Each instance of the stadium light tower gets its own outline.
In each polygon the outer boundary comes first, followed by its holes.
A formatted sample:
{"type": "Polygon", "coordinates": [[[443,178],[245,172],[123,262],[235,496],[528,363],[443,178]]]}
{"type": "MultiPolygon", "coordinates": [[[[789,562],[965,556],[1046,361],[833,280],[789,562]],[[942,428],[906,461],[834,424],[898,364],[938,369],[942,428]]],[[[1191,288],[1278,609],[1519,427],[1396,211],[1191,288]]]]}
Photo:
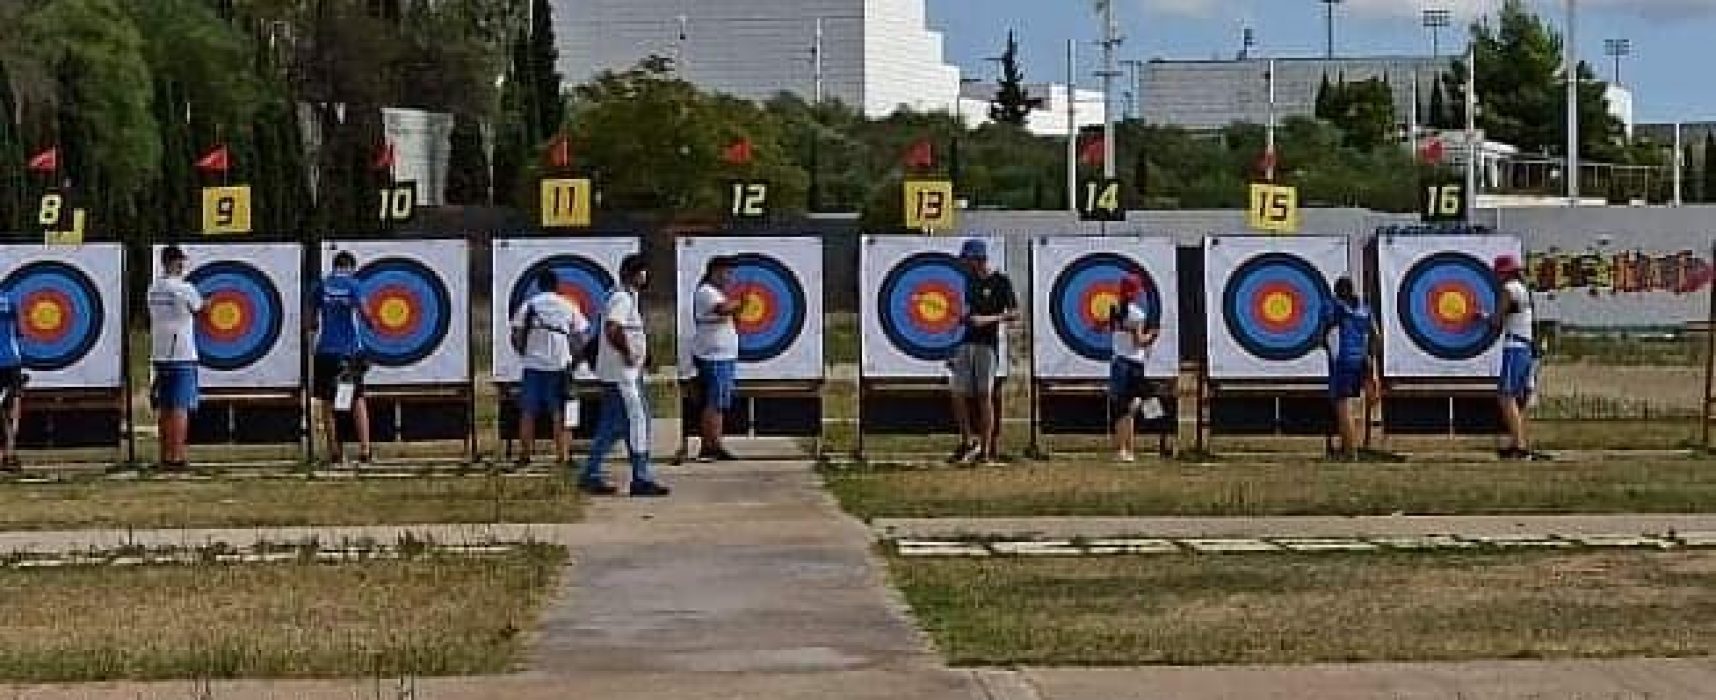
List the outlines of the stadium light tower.
{"type": "Polygon", "coordinates": [[[1440,31],[1450,26],[1452,17],[1451,11],[1444,8],[1426,8],[1422,14],[1422,25],[1430,30],[1432,43],[1432,57],[1440,59],[1439,42],[1440,31]]]}
{"type": "Polygon", "coordinates": [[[1346,0],[1317,0],[1325,5],[1326,17],[1326,57],[1332,60],[1335,56],[1335,20],[1336,6],[1340,4],[1346,0]]]}
{"type": "Polygon", "coordinates": [[[1623,59],[1631,54],[1632,47],[1630,39],[1622,38],[1606,39],[1604,45],[1605,54],[1613,60],[1614,66],[1613,79],[1616,85],[1622,85],[1622,73],[1621,69],[1623,59]]]}

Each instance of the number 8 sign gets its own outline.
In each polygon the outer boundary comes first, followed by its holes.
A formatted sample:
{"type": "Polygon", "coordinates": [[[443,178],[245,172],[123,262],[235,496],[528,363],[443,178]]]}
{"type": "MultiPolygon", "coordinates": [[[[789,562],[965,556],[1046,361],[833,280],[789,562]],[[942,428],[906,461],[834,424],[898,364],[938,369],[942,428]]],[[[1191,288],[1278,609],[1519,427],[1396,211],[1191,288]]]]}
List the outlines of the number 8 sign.
{"type": "Polygon", "coordinates": [[[952,181],[936,180],[932,181],[908,181],[903,184],[905,228],[927,232],[951,230],[956,226],[956,212],[952,181]]]}

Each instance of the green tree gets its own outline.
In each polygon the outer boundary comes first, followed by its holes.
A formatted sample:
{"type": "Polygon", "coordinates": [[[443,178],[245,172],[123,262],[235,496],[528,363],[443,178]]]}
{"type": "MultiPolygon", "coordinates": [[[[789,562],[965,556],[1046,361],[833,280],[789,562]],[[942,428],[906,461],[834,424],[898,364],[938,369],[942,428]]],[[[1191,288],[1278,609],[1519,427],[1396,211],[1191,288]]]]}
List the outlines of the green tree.
{"type": "Polygon", "coordinates": [[[1018,44],[1015,33],[1009,30],[1006,46],[1000,58],[1001,73],[996,94],[990,105],[989,117],[994,122],[1023,128],[1027,123],[1030,113],[1042,105],[1042,100],[1030,98],[1026,89],[1024,72],[1018,56],[1018,44]]]}
{"type": "Polygon", "coordinates": [[[1441,79],[1432,81],[1431,93],[1429,97],[1428,112],[1425,116],[1424,121],[1427,126],[1438,129],[1450,129],[1457,128],[1447,102],[1441,79]]]}
{"type": "Polygon", "coordinates": [[[1329,102],[1330,113],[1323,117],[1342,132],[1344,144],[1366,151],[1390,142],[1395,125],[1395,112],[1392,89],[1385,80],[1373,78],[1354,83],[1344,83],[1332,87],[1329,102]]]}
{"type": "Polygon", "coordinates": [[[1711,132],[1706,134],[1703,150],[1702,173],[1702,193],[1704,202],[1716,203],[1716,132],[1711,132]]]}
{"type": "Polygon", "coordinates": [[[5,63],[0,60],[0,233],[25,230],[24,218],[27,177],[23,169],[27,147],[15,116],[17,108],[5,63]]]}
{"type": "Polygon", "coordinates": [[[485,154],[481,127],[472,117],[456,117],[450,140],[450,151],[447,180],[446,199],[449,204],[460,205],[488,204],[490,188],[489,164],[485,154]]]}
{"type": "Polygon", "coordinates": [[[1315,97],[1314,116],[1320,119],[1331,119],[1335,107],[1331,102],[1333,87],[1327,73],[1323,73],[1315,97]]]}

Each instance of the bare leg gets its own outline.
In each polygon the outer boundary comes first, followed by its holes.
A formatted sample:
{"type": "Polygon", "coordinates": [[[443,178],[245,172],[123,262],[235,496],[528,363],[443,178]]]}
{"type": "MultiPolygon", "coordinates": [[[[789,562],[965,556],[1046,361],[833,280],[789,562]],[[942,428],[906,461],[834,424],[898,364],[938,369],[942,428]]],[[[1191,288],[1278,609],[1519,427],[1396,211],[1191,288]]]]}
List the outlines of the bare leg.
{"type": "Polygon", "coordinates": [[[996,396],[992,393],[991,395],[978,397],[979,406],[976,432],[981,438],[983,442],[983,453],[990,458],[996,456],[999,439],[996,416],[996,396]]]}
{"type": "Polygon", "coordinates": [[[722,449],[722,443],[724,424],[724,415],[712,404],[707,402],[701,412],[701,437],[700,452],[711,453],[722,449]]]}
{"type": "Polygon", "coordinates": [[[354,397],[353,403],[352,414],[355,431],[360,448],[360,456],[368,457],[372,454],[371,450],[369,417],[366,397],[354,397]]]}
{"type": "Polygon", "coordinates": [[[1000,451],[1002,422],[1001,418],[1004,414],[1003,407],[1003,384],[997,379],[992,388],[992,393],[984,402],[989,413],[987,420],[988,429],[984,433],[987,441],[986,452],[991,456],[999,455],[1000,451]]]}
{"type": "Polygon", "coordinates": [[[551,429],[553,433],[553,441],[555,452],[556,466],[566,463],[569,457],[569,431],[565,428],[563,411],[556,411],[549,415],[551,429]]]}
{"type": "Polygon", "coordinates": [[[322,401],[321,406],[321,416],[328,446],[329,463],[335,463],[340,462],[343,454],[343,444],[338,433],[338,417],[331,401],[322,401]]]}
{"type": "Polygon", "coordinates": [[[1341,455],[1350,457],[1355,455],[1355,450],[1358,440],[1358,427],[1355,421],[1351,400],[1344,398],[1336,398],[1334,407],[1339,433],[1339,447],[1341,455]]]}
{"type": "Polygon", "coordinates": [[[1502,396],[1500,400],[1500,411],[1504,426],[1507,431],[1510,442],[1509,447],[1520,450],[1529,450],[1525,420],[1520,404],[1520,400],[1514,397],[1502,396]]]}
{"type": "Polygon", "coordinates": [[[22,407],[22,398],[14,395],[10,403],[10,411],[7,417],[8,423],[4,438],[4,458],[11,459],[16,455],[16,442],[21,421],[22,407]]]}
{"type": "Polygon", "coordinates": [[[952,396],[952,410],[960,436],[960,446],[976,443],[972,429],[969,403],[972,398],[955,391],[952,396]]]}
{"type": "MultiPolygon", "coordinates": [[[[520,462],[530,462],[534,449],[536,422],[536,415],[526,412],[521,412],[519,419],[518,437],[520,445],[518,458],[520,462]]],[[[559,444],[557,440],[557,450],[559,444]]]]}
{"type": "Polygon", "coordinates": [[[1134,446],[1135,419],[1132,412],[1128,410],[1114,422],[1113,445],[1118,454],[1132,454],[1134,446]]]}

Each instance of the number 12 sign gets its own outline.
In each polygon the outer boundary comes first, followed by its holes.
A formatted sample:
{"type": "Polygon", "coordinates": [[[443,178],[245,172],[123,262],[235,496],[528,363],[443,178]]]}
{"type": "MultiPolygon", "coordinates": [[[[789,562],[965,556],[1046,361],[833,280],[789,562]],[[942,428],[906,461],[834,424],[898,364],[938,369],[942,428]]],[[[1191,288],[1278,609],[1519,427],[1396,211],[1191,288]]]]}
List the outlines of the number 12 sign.
{"type": "Polygon", "coordinates": [[[916,180],[905,182],[903,187],[904,203],[904,224],[906,228],[928,232],[946,231],[954,228],[956,223],[956,207],[953,182],[944,180],[916,180]]]}
{"type": "Polygon", "coordinates": [[[1298,196],[1296,187],[1257,183],[1250,186],[1250,205],[1248,209],[1247,220],[1249,227],[1256,230],[1277,233],[1295,233],[1299,228],[1298,196]]]}

